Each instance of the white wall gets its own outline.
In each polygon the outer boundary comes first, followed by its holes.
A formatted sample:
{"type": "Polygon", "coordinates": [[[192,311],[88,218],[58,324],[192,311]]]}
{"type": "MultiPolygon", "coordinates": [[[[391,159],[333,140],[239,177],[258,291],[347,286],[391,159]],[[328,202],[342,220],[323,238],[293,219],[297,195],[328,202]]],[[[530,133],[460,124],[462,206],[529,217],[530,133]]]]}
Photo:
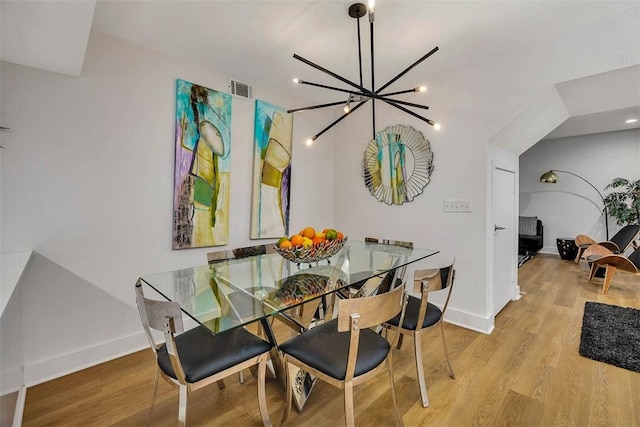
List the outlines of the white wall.
{"type": "MultiPolygon", "coordinates": [[[[422,131],[430,141],[434,156],[434,170],[425,192],[410,203],[402,206],[386,206],[370,196],[363,184],[360,169],[361,158],[371,133],[370,110],[361,107],[350,120],[350,126],[340,126],[336,131],[335,167],[336,175],[335,198],[336,222],[356,237],[373,234],[414,241],[421,246],[432,247],[456,256],[457,279],[449,310],[451,320],[488,333],[493,326],[493,314],[489,309],[488,295],[492,285],[487,266],[492,265],[492,254],[488,252],[489,216],[487,181],[488,144],[492,142],[517,155],[532,145],[566,118],[566,109],[554,108],[554,114],[537,121],[518,120],[536,109],[538,99],[546,100],[553,84],[640,63],[640,25],[637,7],[576,28],[568,28],[567,32],[554,39],[495,57],[443,75],[429,75],[428,61],[410,72],[422,76],[429,89],[425,103],[430,106],[427,117],[444,124],[443,130],[437,133],[429,126],[405,114],[384,106],[377,108],[377,126],[380,131],[384,126],[398,123],[411,125],[422,131]],[[443,213],[443,199],[466,198],[472,201],[473,212],[468,214],[443,213]],[[529,127],[518,133],[516,125],[529,127]]],[[[402,89],[401,80],[390,89],[402,89]]]]}
{"type": "MultiPolygon", "coordinates": [[[[132,350],[132,335],[142,332],[135,308],[133,286],[138,276],[206,263],[206,253],[213,248],[173,251],[171,247],[174,145],[175,81],[178,77],[216,90],[227,91],[227,75],[97,33],[90,38],[82,75],[78,78],[2,62],[1,66],[2,120],[12,131],[3,133],[2,178],[2,253],[33,249],[42,255],[22,287],[29,298],[29,307],[25,307],[25,343],[26,375],[28,384],[132,350]],[[55,333],[43,324],[56,328],[55,333]]],[[[331,178],[333,167],[331,133],[322,143],[308,149],[303,140],[328,119],[319,114],[295,116],[291,201],[291,230],[297,230],[308,224],[323,228],[333,223],[333,186],[319,184],[331,178]]],[[[249,239],[254,103],[234,97],[232,103],[231,186],[229,248],[263,242],[249,239]]],[[[308,102],[255,85],[255,97],[283,107],[301,106],[308,102]]]]}
{"type": "MultiPolygon", "coordinates": [[[[577,234],[586,234],[597,240],[606,240],[604,217],[602,213],[603,203],[596,191],[583,181],[568,174],[558,173],[558,182],[552,185],[539,182],[540,175],[551,169],[558,169],[572,172],[584,178],[592,184],[605,196],[609,192],[604,190],[613,178],[621,177],[633,180],[640,179],[640,129],[545,140],[539,142],[520,156],[520,214],[524,216],[537,216],[542,220],[544,227],[544,252],[557,253],[556,237],[574,238],[577,234]]],[[[613,218],[609,218],[609,235],[612,236],[620,227],[613,218]]]]}
{"type": "MultiPolygon", "coordinates": [[[[175,78],[181,78],[223,91],[227,86],[227,75],[97,34],[91,34],[82,77],[74,78],[5,63],[1,63],[2,121],[13,130],[2,142],[8,147],[2,156],[2,252],[33,249],[64,270],[42,261],[41,281],[49,269],[74,282],[67,288],[63,280],[56,280],[56,288],[83,307],[66,304],[63,312],[41,300],[40,309],[54,312],[46,318],[57,326],[88,310],[99,316],[114,316],[124,303],[134,314],[132,286],[138,276],[203,263],[207,249],[171,251],[171,229],[175,78]],[[88,297],[97,289],[103,297],[100,302],[88,297]]],[[[487,295],[492,290],[487,268],[493,260],[487,250],[488,229],[487,186],[488,143],[555,83],[640,63],[640,27],[638,7],[573,30],[551,40],[437,76],[428,75],[428,61],[411,72],[421,74],[430,88],[425,102],[431,106],[428,116],[445,125],[437,135],[424,123],[383,105],[378,107],[377,128],[396,123],[409,124],[425,132],[436,158],[432,181],[421,196],[402,206],[387,206],[375,200],[364,187],[360,170],[363,152],[372,131],[367,107],[359,110],[307,150],[302,139],[331,122],[335,112],[300,114],[295,117],[292,195],[292,228],[332,223],[356,240],[368,234],[414,241],[417,245],[442,250],[442,257],[456,256],[457,278],[450,309],[455,322],[487,332],[494,326],[487,295]],[[464,214],[443,213],[442,200],[450,198],[471,199],[473,212],[464,214]]],[[[253,104],[234,98],[232,132],[232,184],[230,246],[248,245],[251,146],[253,104]]],[[[127,335],[139,331],[139,323],[120,324],[116,330],[92,333],[91,322],[61,343],[57,336],[42,329],[28,339],[26,361],[43,367],[47,359],[70,359],[77,368],[88,360],[75,353],[91,354],[95,362],[102,359],[91,352],[112,341],[128,342],[127,335]],[[33,354],[36,340],[48,345],[45,354],[33,354]]],[[[308,103],[256,86],[256,97],[284,106],[308,103]]],[[[516,153],[538,141],[520,141],[516,150],[507,144],[501,148],[516,153]]],[[[530,137],[544,130],[525,132],[530,137]]]]}

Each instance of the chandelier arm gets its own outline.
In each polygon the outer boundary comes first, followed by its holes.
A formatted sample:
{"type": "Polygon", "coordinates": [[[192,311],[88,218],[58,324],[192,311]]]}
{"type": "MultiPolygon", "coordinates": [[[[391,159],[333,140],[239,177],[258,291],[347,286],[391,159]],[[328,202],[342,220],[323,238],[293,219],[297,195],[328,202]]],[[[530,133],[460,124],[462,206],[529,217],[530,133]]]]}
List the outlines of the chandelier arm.
{"type": "Polygon", "coordinates": [[[380,94],[380,96],[385,96],[385,97],[408,93],[417,92],[416,88],[411,88],[413,89],[408,89],[394,92],[388,93],[380,94]]]}
{"type": "Polygon", "coordinates": [[[340,105],[344,105],[345,104],[344,100],[339,101],[330,103],[314,105],[310,106],[293,109],[287,110],[287,113],[292,113],[310,110],[329,107],[334,106],[340,105]]]}
{"type": "Polygon", "coordinates": [[[360,90],[364,92],[368,90],[357,84],[329,70],[306,59],[294,53],[293,57],[298,60],[331,76],[343,82],[360,90]]]}
{"type": "Polygon", "coordinates": [[[303,84],[318,87],[346,93],[357,95],[363,95],[369,96],[362,92],[356,92],[352,90],[335,87],[312,82],[304,81],[300,80],[298,84],[303,84]]]}
{"type": "Polygon", "coordinates": [[[386,95],[384,96],[380,96],[375,99],[380,99],[384,101],[390,101],[399,104],[406,105],[412,107],[423,109],[429,109],[429,106],[418,104],[400,100],[394,99],[389,99],[386,95]]]}
{"type": "Polygon", "coordinates": [[[359,76],[360,86],[363,86],[363,79],[362,62],[362,58],[361,39],[360,22],[360,18],[356,18],[357,24],[357,29],[358,45],[358,49],[359,71],[359,76]]]}
{"type": "MultiPolygon", "coordinates": [[[[374,54],[374,26],[373,15],[370,14],[370,50],[371,72],[371,92],[376,93],[375,91],[374,54]]],[[[375,96],[372,100],[372,139],[375,139],[376,128],[375,123],[376,119],[375,106],[375,96]]]]}
{"type": "Polygon", "coordinates": [[[423,121],[433,126],[435,123],[434,121],[424,117],[395,103],[396,102],[387,99],[383,99],[383,101],[390,105],[394,106],[394,107],[423,121]]]}
{"type": "MultiPolygon", "coordinates": [[[[373,98],[382,100],[387,97],[394,94],[379,94],[370,91],[366,89],[360,92],[347,89],[330,86],[317,83],[300,80],[297,84],[303,84],[321,88],[347,93],[353,95],[373,98]]],[[[399,100],[391,99],[391,101],[410,106],[418,108],[427,109],[430,107],[422,105],[399,100]]],[[[408,92],[413,92],[416,90],[412,89],[408,92]]],[[[337,104],[332,104],[326,106],[339,105],[337,104]]]]}
{"type": "Polygon", "coordinates": [[[396,76],[376,91],[378,93],[386,88],[403,76],[412,69],[433,54],[438,51],[439,48],[436,45],[436,47],[419,59],[396,76]]]}
{"type": "Polygon", "coordinates": [[[316,139],[330,129],[341,121],[354,111],[356,110],[367,102],[369,100],[358,103],[355,107],[351,109],[349,113],[345,113],[333,122],[323,129],[313,137],[310,139],[314,140],[316,139]]]}

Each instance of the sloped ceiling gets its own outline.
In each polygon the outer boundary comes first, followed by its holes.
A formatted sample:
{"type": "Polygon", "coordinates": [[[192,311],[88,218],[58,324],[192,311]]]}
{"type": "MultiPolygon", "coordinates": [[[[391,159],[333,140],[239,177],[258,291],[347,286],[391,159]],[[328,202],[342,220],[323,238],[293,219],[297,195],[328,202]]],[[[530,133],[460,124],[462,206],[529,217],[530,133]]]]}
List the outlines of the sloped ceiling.
{"type": "Polygon", "coordinates": [[[3,0],[0,4],[0,60],[79,77],[81,72],[90,31],[96,2],[95,0],[67,1],[3,0]]]}
{"type": "MultiPolygon", "coordinates": [[[[293,52],[354,81],[358,81],[358,56],[355,20],[348,16],[347,11],[352,1],[278,1],[264,0],[242,1],[136,1],[95,0],[65,1],[2,0],[0,4],[2,60],[77,76],[81,73],[83,59],[90,31],[99,31],[127,41],[205,65],[250,84],[258,83],[289,91],[314,103],[340,100],[341,94],[308,86],[296,87],[292,83],[293,76],[324,84],[342,86],[328,76],[292,58],[293,52]]],[[[523,48],[532,43],[548,39],[616,12],[639,6],[639,1],[430,1],[378,0],[376,4],[374,41],[376,86],[380,86],[437,45],[440,50],[389,88],[399,90],[427,84],[430,76],[523,48]]],[[[365,87],[370,85],[369,24],[366,17],[361,20],[365,87]]],[[[565,99],[570,103],[570,84],[567,82],[565,99]]],[[[629,73],[625,78],[640,80],[629,73]]]]}

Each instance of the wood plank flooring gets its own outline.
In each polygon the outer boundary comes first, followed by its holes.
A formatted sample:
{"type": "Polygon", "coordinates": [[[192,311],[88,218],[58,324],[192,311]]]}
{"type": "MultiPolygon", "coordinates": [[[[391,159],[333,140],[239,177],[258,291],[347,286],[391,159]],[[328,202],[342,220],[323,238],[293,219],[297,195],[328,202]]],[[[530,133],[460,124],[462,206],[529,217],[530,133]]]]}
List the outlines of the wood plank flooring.
{"type": "MultiPolygon", "coordinates": [[[[433,330],[423,338],[424,365],[431,407],[421,407],[411,340],[405,340],[402,349],[394,353],[396,387],[404,422],[408,426],[438,425],[443,426],[640,426],[640,374],[584,358],[577,353],[585,301],[593,301],[640,308],[640,277],[617,273],[607,296],[601,294],[602,279],[587,280],[588,272],[585,262],[578,265],[551,255],[538,255],[519,269],[519,283],[523,294],[520,300],[511,302],[496,318],[495,331],[489,336],[448,324],[445,328],[456,376],[455,381],[449,377],[438,330],[433,330]]],[[[145,350],[27,389],[23,426],[136,426],[147,425],[155,364],[151,351],[145,350]]],[[[247,370],[244,384],[239,384],[236,377],[227,378],[223,391],[213,385],[190,394],[187,424],[197,426],[261,426],[257,400],[256,381],[247,370]]],[[[356,424],[362,426],[390,426],[395,425],[387,375],[382,373],[371,381],[355,388],[356,424]]],[[[292,410],[288,425],[323,427],[344,425],[342,391],[319,381],[302,413],[292,410]]],[[[150,422],[154,426],[172,426],[177,424],[178,390],[161,381],[157,401],[150,422]]],[[[274,426],[279,424],[283,403],[283,392],[274,379],[267,382],[268,406],[274,426]]]]}

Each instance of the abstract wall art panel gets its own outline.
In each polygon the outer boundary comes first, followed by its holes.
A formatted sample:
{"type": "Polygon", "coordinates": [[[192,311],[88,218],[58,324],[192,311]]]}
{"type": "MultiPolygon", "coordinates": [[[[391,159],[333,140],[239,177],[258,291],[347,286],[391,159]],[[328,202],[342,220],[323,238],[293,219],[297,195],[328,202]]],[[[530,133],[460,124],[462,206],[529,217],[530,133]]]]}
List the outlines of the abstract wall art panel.
{"type": "Polygon", "coordinates": [[[293,115],[287,113],[284,109],[256,99],[255,106],[254,151],[251,231],[250,237],[254,239],[280,237],[288,234],[289,228],[289,207],[290,197],[293,119],[293,115]]]}
{"type": "Polygon", "coordinates": [[[173,249],[178,249],[225,245],[228,239],[230,147],[231,141],[231,95],[178,79],[176,95],[176,122],[173,226],[173,249]]]}

